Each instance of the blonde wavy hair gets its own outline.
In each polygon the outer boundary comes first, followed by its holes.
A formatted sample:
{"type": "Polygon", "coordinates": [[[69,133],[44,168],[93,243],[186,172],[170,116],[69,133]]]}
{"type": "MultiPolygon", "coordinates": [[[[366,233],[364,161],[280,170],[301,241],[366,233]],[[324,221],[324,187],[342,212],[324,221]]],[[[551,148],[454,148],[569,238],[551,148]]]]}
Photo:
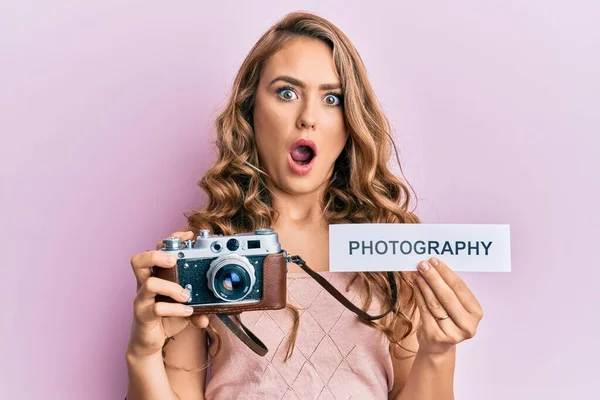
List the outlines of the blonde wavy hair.
{"type": "MultiPolygon", "coordinates": [[[[417,216],[408,210],[410,199],[408,187],[389,170],[388,165],[393,147],[399,164],[398,153],[392,137],[389,123],[378,103],[368,79],[366,70],[358,52],[345,34],[329,21],[312,13],[296,12],[287,15],[265,32],[248,54],[236,76],[228,103],[216,120],[216,143],[219,157],[198,184],[208,196],[206,207],[186,215],[189,226],[197,236],[200,229],[209,229],[217,234],[228,235],[272,226],[277,216],[272,204],[272,196],[269,190],[269,176],[261,169],[253,129],[253,105],[262,70],[269,58],[287,43],[300,36],[322,41],[332,49],[333,57],[344,95],[344,118],[349,137],[343,151],[337,160],[323,200],[325,218],[330,224],[347,223],[419,223],[417,216]]],[[[394,272],[394,276],[399,292],[399,302],[397,311],[378,321],[362,322],[382,331],[396,350],[413,329],[413,317],[416,310],[413,273],[394,272]]],[[[387,273],[358,273],[350,284],[357,283],[364,288],[366,299],[362,306],[365,311],[371,306],[374,295],[380,294],[382,311],[390,308],[391,290],[387,273]]],[[[287,307],[294,315],[294,324],[289,336],[286,360],[291,357],[298,330],[299,320],[298,310],[289,303],[287,307]]]]}

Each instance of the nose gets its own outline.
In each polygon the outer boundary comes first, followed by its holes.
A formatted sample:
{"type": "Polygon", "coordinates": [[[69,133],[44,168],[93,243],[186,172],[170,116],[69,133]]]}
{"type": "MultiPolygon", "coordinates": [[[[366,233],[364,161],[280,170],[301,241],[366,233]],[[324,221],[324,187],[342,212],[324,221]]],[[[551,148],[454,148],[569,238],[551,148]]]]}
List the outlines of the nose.
{"type": "Polygon", "coordinates": [[[317,118],[316,118],[318,110],[316,108],[315,102],[310,100],[305,103],[297,120],[297,127],[302,130],[305,129],[311,130],[315,130],[317,121],[317,118]]]}

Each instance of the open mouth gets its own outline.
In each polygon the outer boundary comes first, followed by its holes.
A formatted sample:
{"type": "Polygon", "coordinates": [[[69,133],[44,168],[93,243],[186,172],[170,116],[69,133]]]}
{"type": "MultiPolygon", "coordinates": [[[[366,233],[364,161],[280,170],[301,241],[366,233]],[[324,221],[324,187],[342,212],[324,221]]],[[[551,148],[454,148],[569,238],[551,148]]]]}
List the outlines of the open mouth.
{"type": "Polygon", "coordinates": [[[316,148],[315,144],[311,141],[306,139],[298,139],[292,146],[290,151],[290,155],[294,163],[301,165],[307,165],[315,158],[316,154],[316,148]]]}

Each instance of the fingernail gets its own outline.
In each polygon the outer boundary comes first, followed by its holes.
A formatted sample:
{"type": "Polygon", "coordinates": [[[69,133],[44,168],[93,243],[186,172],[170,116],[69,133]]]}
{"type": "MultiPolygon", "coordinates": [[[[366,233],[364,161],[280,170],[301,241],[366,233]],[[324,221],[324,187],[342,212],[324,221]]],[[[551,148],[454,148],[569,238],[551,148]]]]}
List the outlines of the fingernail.
{"type": "Polygon", "coordinates": [[[188,300],[190,297],[190,292],[185,289],[181,292],[181,296],[184,300],[188,300]]]}
{"type": "Polygon", "coordinates": [[[176,261],[176,258],[173,256],[169,255],[165,255],[165,262],[170,265],[174,265],[176,261]]]}
{"type": "Polygon", "coordinates": [[[426,261],[422,261],[418,266],[419,270],[422,272],[426,272],[430,267],[429,263],[426,261]]]}
{"type": "Polygon", "coordinates": [[[434,266],[437,266],[439,264],[439,260],[437,258],[433,257],[428,261],[434,266]]]}
{"type": "Polygon", "coordinates": [[[185,308],[185,312],[188,314],[192,314],[194,310],[193,307],[186,306],[188,307],[185,308]]]}

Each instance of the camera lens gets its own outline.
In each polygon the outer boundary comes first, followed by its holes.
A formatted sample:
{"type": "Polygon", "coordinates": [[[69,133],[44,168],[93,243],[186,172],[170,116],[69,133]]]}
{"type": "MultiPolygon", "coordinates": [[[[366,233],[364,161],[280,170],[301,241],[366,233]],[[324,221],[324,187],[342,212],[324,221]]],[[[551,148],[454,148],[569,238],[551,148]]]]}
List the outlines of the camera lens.
{"type": "Polygon", "coordinates": [[[233,301],[241,299],[246,296],[250,289],[250,277],[247,271],[238,265],[236,264],[228,264],[219,269],[219,270],[216,274],[214,280],[214,287],[219,296],[228,301],[233,301]]]}
{"type": "Polygon", "coordinates": [[[256,282],[256,273],[254,267],[247,258],[236,254],[228,254],[217,258],[212,261],[206,275],[208,288],[216,298],[226,302],[233,302],[240,301],[247,297],[251,292],[256,282]]]}
{"type": "Polygon", "coordinates": [[[239,243],[237,239],[232,239],[229,239],[226,245],[228,250],[232,251],[236,251],[239,247],[239,243]]]}

